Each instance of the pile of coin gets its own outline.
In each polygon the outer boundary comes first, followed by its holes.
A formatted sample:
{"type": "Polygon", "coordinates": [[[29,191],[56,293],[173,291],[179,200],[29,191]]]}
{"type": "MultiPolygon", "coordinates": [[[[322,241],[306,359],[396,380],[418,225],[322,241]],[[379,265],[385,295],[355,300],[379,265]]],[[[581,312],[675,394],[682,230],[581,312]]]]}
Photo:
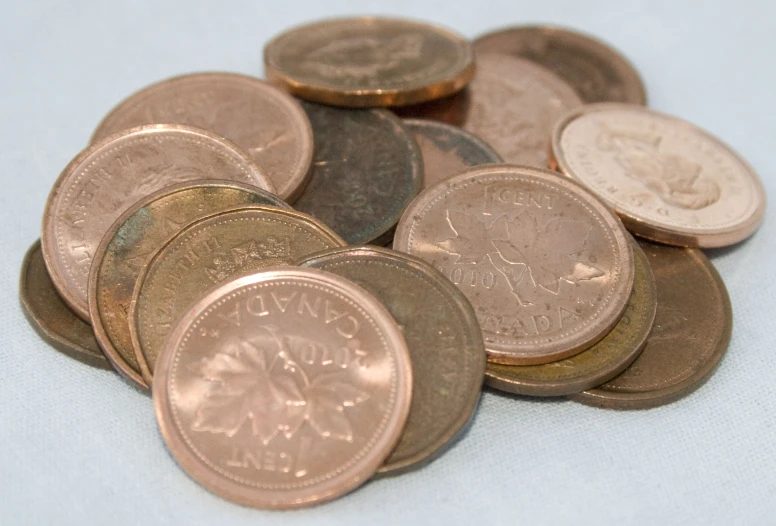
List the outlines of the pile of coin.
{"type": "Polygon", "coordinates": [[[588,36],[555,27],[514,27],[483,36],[472,43],[453,32],[423,23],[381,18],[356,18],[321,22],[290,29],[265,47],[266,81],[237,74],[197,73],[166,80],[131,95],[103,119],[88,145],[63,171],[49,195],[40,240],[29,251],[22,268],[21,299],[33,325],[55,346],[91,364],[111,366],[140,389],[151,391],[162,436],[181,467],[206,488],[232,501],[262,508],[293,508],[329,500],[347,493],[377,473],[399,473],[433,459],[466,427],[477,405],[483,381],[498,390],[533,396],[566,396],[586,404],[621,409],[660,406],[692,391],[708,378],[727,348],[732,326],[731,305],[723,281],[699,248],[733,245],[754,233],[762,219],[766,199],[758,176],[737,154],[709,134],[683,121],[647,109],[644,88],[634,68],[612,48],[588,36]]]}

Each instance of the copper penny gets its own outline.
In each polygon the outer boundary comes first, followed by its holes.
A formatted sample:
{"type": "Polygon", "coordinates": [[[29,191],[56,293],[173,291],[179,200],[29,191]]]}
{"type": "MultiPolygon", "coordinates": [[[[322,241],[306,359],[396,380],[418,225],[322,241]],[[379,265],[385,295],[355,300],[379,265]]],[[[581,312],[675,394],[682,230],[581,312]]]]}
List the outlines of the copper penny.
{"type": "Polygon", "coordinates": [[[182,230],[187,224],[236,205],[260,204],[289,207],[280,197],[252,186],[225,181],[205,180],[191,183],[183,183],[160,190],[135,204],[115,221],[96,250],[89,277],[88,300],[90,315],[97,339],[116,369],[126,377],[141,387],[146,387],[132,345],[128,317],[129,309],[136,282],[150,257],[168,240],[182,230]]]}
{"type": "Polygon", "coordinates": [[[422,189],[432,186],[469,167],[485,164],[504,162],[500,156],[487,144],[479,138],[458,127],[431,120],[419,119],[406,119],[404,124],[414,136],[421,150],[423,161],[423,170],[424,176],[422,189]]]}
{"type": "Polygon", "coordinates": [[[480,396],[486,360],[481,331],[469,301],[448,279],[422,260],[384,248],[362,246],[334,249],[304,258],[298,263],[304,267],[312,267],[339,275],[361,286],[383,303],[401,328],[410,353],[414,380],[410,414],[399,443],[379,471],[383,473],[397,473],[419,467],[435,457],[463,430],[471,419],[480,396]]]}
{"type": "Polygon", "coordinates": [[[518,26],[499,30],[482,36],[473,41],[477,53],[499,53],[530,60],[550,70],[571,85],[585,103],[608,102],[620,102],[646,105],[646,94],[642,80],[632,64],[611,46],[588,35],[569,29],[547,26],[518,26]]]}
{"type": "Polygon", "coordinates": [[[398,440],[410,409],[412,378],[409,355],[400,330],[384,307],[363,289],[338,276],[312,269],[279,268],[229,281],[199,300],[182,318],[163,347],[152,392],[161,433],[176,460],[191,477],[212,492],[240,504],[262,508],[297,508],[334,499],[361,485],[379,468],[398,440]]]}
{"type": "Polygon", "coordinates": [[[614,409],[644,409],[667,404],[692,392],[703,384],[711,375],[727,350],[732,330],[732,311],[729,297],[723,281],[709,260],[700,250],[677,248],[642,242],[641,246],[646,254],[655,275],[657,290],[657,313],[653,329],[641,354],[623,373],[599,387],[571,396],[572,400],[589,405],[614,409]]]}
{"type": "Polygon", "coordinates": [[[307,254],[345,245],[344,241],[324,225],[313,218],[295,211],[256,205],[243,205],[228,209],[190,224],[158,250],[149,261],[138,278],[130,307],[129,322],[132,345],[144,380],[150,385],[154,371],[155,363],[163,342],[180,316],[208,289],[236,275],[278,265],[288,265],[307,254]]]}
{"type": "Polygon", "coordinates": [[[381,246],[390,241],[395,226],[406,207],[419,191],[423,178],[422,157],[417,143],[399,119],[386,110],[368,110],[344,109],[304,102],[303,106],[311,121],[315,139],[315,151],[311,179],[304,193],[295,203],[295,208],[324,222],[350,244],[372,243],[381,246]]]}
{"type": "Polygon", "coordinates": [[[43,220],[41,240],[43,255],[54,285],[63,298],[78,315],[88,321],[87,289],[88,275],[95,251],[104,235],[116,219],[135,202],[159,189],[181,182],[202,179],[227,179],[250,184],[272,192],[272,185],[251,158],[234,144],[210,132],[182,125],[155,125],[135,128],[111,136],[90,146],[75,157],[58,178],[48,198],[43,220]]]}
{"type": "Polygon", "coordinates": [[[598,341],[616,324],[627,305],[634,278],[634,266],[628,234],[615,214],[580,186],[547,170],[510,165],[489,165],[471,169],[424,191],[408,208],[399,224],[394,241],[395,249],[417,256],[431,263],[462,290],[474,307],[482,330],[489,360],[498,363],[529,365],[555,361],[577,354],[598,341]]]}
{"type": "Polygon", "coordinates": [[[40,241],[36,241],[27,252],[22,263],[19,291],[20,300],[24,311],[31,326],[50,345],[61,352],[86,364],[102,368],[109,369],[110,365],[97,344],[91,326],[75,314],[59,296],[47,272],[41,252],[40,241]]]}
{"type": "Polygon", "coordinates": [[[92,143],[123,129],[146,124],[169,123],[190,125],[209,130],[231,140],[251,155],[261,169],[271,180],[278,195],[292,203],[300,194],[306,182],[313,151],[312,132],[305,114],[295,99],[284,92],[257,78],[237,74],[212,72],[189,74],[165,80],[147,87],[133,94],[118,105],[103,119],[92,137],[92,143]]]}
{"type": "Polygon", "coordinates": [[[684,121],[639,106],[611,104],[592,105],[570,113],[554,128],[553,151],[557,166],[562,172],[587,186],[617,211],[628,228],[637,235],[660,242],[680,246],[719,247],[739,242],[752,234],[763,220],[765,205],[765,190],[756,172],[728,146],[704,131],[684,121]]]}
{"type": "Polygon", "coordinates": [[[390,108],[394,113],[406,119],[418,119],[439,121],[459,127],[463,125],[466,120],[471,103],[470,88],[466,87],[454,94],[441,98],[409,106],[398,107],[390,108]]]}
{"type": "Polygon", "coordinates": [[[459,91],[474,75],[473,51],[470,42],[458,34],[433,25],[405,20],[376,17],[363,17],[323,21],[294,28],[278,36],[267,45],[264,52],[265,69],[268,79],[282,85],[295,95],[315,102],[352,107],[395,106],[410,104],[441,97],[459,91]]]}
{"type": "Polygon", "coordinates": [[[645,255],[634,241],[635,278],[633,290],[625,312],[613,329],[597,343],[585,351],[564,360],[541,365],[518,366],[488,363],[485,382],[490,386],[503,391],[532,396],[559,396],[577,393],[599,385],[617,376],[637,358],[644,346],[652,328],[656,312],[657,296],[653,274],[645,255]]]}

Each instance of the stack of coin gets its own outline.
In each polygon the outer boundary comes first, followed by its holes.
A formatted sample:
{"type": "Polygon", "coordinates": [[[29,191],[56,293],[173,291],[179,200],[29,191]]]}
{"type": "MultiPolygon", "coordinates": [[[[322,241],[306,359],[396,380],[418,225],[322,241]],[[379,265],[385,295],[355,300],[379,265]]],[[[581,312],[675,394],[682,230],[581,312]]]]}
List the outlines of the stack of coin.
{"type": "Polygon", "coordinates": [[[420,22],[370,17],[324,21],[288,30],[267,44],[264,55],[268,81],[230,73],[197,73],[164,80],[132,95],[107,114],[85,149],[63,170],[46,203],[41,240],[29,250],[22,267],[21,300],[31,322],[51,344],[88,364],[112,367],[139,389],[151,392],[162,437],[183,469],[206,488],[234,502],[262,508],[297,508],[342,496],[377,474],[394,474],[421,466],[441,453],[472,419],[484,381],[496,389],[530,396],[565,396],[586,404],[620,409],[651,407],[670,402],[700,386],[725,354],[733,323],[725,285],[699,248],[731,245],[753,234],[763,217],[764,191],[756,173],[726,145],[690,124],[646,109],[643,83],[628,61],[602,42],[566,29],[526,26],[501,30],[470,42],[451,31],[420,22]]]}

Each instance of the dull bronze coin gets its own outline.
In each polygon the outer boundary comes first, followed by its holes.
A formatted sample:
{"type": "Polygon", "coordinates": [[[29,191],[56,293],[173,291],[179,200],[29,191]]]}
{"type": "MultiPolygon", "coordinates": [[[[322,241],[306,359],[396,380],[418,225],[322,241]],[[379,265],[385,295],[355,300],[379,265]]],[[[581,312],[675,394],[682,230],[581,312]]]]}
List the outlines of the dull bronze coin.
{"type": "Polygon", "coordinates": [[[732,311],[727,289],[713,265],[700,250],[676,248],[641,241],[641,246],[647,256],[655,276],[657,292],[657,312],[653,328],[642,353],[623,373],[601,386],[570,396],[572,400],[588,405],[614,409],[644,409],[667,404],[693,392],[709,378],[727,350],[732,330],[732,311]]]}
{"type": "Polygon", "coordinates": [[[486,360],[481,331],[469,301],[451,282],[427,263],[414,257],[382,248],[361,246],[335,249],[309,256],[297,262],[304,267],[312,267],[339,275],[361,286],[383,303],[401,328],[410,353],[414,378],[411,408],[407,423],[398,444],[379,471],[383,473],[397,473],[418,467],[432,459],[463,430],[471,419],[480,396],[486,360]]]}
{"type": "Polygon", "coordinates": [[[176,460],[191,477],[213,493],[238,503],[259,508],[297,508],[334,499],[362,485],[382,464],[398,440],[410,409],[412,378],[409,355],[400,330],[384,307],[363,289],[338,276],[315,269],[283,268],[269,270],[227,282],[198,301],[182,318],[163,347],[153,387],[155,411],[163,437],[176,460]]]}
{"type": "Polygon", "coordinates": [[[635,276],[630,238],[616,215],[582,187],[550,171],[514,165],[488,165],[473,168],[424,191],[407,209],[396,231],[393,247],[430,262],[462,290],[474,307],[482,330],[489,361],[521,365],[548,363],[577,354],[598,341],[616,324],[627,305],[635,276]]]}

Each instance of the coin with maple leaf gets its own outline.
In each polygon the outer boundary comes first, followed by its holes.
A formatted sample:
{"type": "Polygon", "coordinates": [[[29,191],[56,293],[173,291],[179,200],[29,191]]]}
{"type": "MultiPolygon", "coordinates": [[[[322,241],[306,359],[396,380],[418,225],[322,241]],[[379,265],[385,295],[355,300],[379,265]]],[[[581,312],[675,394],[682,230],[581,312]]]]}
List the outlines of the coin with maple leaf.
{"type": "Polygon", "coordinates": [[[394,248],[417,256],[433,264],[462,290],[475,308],[490,362],[523,365],[546,363],[575,355],[599,340],[616,324],[627,305],[634,279],[634,263],[628,234],[615,214],[582,187],[547,170],[511,165],[490,165],[471,169],[424,191],[405,212],[397,229],[394,248]]]}
{"type": "Polygon", "coordinates": [[[360,485],[376,471],[396,444],[409,413],[412,376],[408,351],[400,329],[385,308],[363,289],[345,279],[319,270],[278,267],[230,281],[205,294],[180,320],[162,348],[152,389],[156,412],[164,440],[186,473],[211,491],[235,502],[262,508],[293,508],[333,499],[360,485]]]}

